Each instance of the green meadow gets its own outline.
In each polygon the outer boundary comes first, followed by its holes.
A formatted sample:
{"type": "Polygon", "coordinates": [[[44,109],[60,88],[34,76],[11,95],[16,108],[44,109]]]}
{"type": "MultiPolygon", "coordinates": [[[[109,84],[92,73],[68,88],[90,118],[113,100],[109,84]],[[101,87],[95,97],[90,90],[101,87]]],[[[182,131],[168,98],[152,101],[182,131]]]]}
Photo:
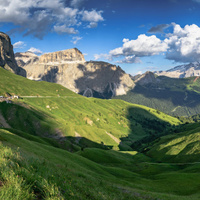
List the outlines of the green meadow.
{"type": "Polygon", "coordinates": [[[0,199],[7,200],[20,199],[82,199],[139,200],[175,199],[179,200],[200,199],[200,178],[199,139],[200,131],[198,122],[185,124],[177,118],[173,117],[151,108],[125,102],[117,99],[105,100],[84,97],[74,93],[59,85],[51,83],[31,81],[0,68],[0,95],[19,95],[20,99],[11,100],[12,103],[0,102],[0,199]]]}

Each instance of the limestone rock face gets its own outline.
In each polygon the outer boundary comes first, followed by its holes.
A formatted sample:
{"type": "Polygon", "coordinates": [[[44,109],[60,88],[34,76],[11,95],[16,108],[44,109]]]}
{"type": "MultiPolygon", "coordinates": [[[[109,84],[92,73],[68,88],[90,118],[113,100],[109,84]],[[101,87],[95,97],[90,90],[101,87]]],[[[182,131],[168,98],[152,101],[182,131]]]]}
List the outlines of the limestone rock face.
{"type": "Polygon", "coordinates": [[[9,36],[4,33],[0,32],[0,66],[14,73],[18,73],[19,70],[15,60],[13,50],[13,45],[12,47],[11,42],[9,36]]]}
{"type": "Polygon", "coordinates": [[[70,49],[56,52],[44,54],[45,55],[40,56],[39,61],[41,63],[50,64],[54,63],[58,64],[62,64],[66,62],[84,62],[85,60],[83,55],[78,49],[74,48],[72,49],[70,49]]]}
{"type": "Polygon", "coordinates": [[[15,59],[17,63],[18,66],[23,67],[28,64],[30,64],[30,62],[33,62],[37,60],[38,58],[39,57],[35,54],[29,51],[22,53],[19,52],[15,53],[15,59]]]}
{"type": "Polygon", "coordinates": [[[69,89],[77,93],[90,97],[110,98],[113,96],[126,94],[127,91],[134,86],[134,83],[130,76],[124,72],[121,68],[111,64],[104,62],[96,62],[94,61],[86,62],[82,53],[77,49],[71,49],[62,51],[46,54],[39,57],[34,57],[23,64],[23,68],[27,71],[27,78],[34,80],[41,80],[50,82],[54,82],[60,84],[69,89]]]}

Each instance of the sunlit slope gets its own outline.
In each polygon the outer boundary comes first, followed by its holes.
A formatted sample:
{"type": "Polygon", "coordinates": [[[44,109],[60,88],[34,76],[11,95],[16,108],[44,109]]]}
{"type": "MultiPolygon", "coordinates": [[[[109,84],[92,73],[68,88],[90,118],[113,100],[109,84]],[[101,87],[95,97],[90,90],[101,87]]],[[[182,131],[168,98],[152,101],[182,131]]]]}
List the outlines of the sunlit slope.
{"type": "Polygon", "coordinates": [[[196,123],[192,124],[187,124],[185,125],[175,133],[171,134],[167,136],[161,137],[159,141],[155,141],[153,146],[149,147],[150,149],[147,153],[147,155],[149,155],[155,159],[155,160],[165,162],[176,162],[185,163],[196,162],[200,162],[200,125],[199,123],[196,123]]]}
{"type": "Polygon", "coordinates": [[[19,100],[15,100],[10,104],[4,102],[0,103],[0,110],[3,117],[10,127],[5,127],[15,129],[35,135],[43,136],[58,139],[62,139],[63,146],[72,144],[71,148],[72,150],[77,149],[77,146],[84,148],[85,147],[95,147],[108,149],[108,148],[124,150],[132,150],[130,146],[135,141],[152,134],[157,135],[161,134],[164,131],[170,130],[172,125],[176,125],[180,123],[178,119],[174,118],[150,108],[143,106],[134,105],[120,100],[105,100],[90,98],[86,98],[74,93],[63,87],[57,84],[31,81],[1,69],[0,77],[2,94],[7,93],[20,95],[21,96],[26,96],[19,100]]]}
{"type": "Polygon", "coordinates": [[[58,95],[62,96],[64,95],[73,96],[76,94],[71,91],[60,85],[42,81],[43,82],[38,82],[29,80],[21,76],[20,76],[13,74],[6,70],[0,67],[0,97],[1,95],[5,96],[7,92],[8,93],[12,95],[25,96],[58,96],[58,95]]]}

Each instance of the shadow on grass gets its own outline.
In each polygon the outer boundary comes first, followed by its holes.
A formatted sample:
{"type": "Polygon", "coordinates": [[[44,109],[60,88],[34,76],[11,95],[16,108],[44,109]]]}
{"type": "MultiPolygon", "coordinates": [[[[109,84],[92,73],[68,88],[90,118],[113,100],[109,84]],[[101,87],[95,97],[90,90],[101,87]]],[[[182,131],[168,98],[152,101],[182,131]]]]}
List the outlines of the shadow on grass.
{"type": "Polygon", "coordinates": [[[126,117],[129,121],[129,128],[130,132],[128,136],[120,138],[121,142],[119,145],[120,150],[126,150],[125,146],[128,146],[133,150],[141,152],[148,150],[147,147],[155,140],[159,140],[160,137],[172,133],[173,131],[176,127],[168,122],[164,121],[157,117],[156,116],[156,115],[152,113],[154,112],[158,115],[163,115],[160,111],[156,110],[150,112],[150,109],[149,111],[142,108],[136,107],[129,107],[127,111],[127,113],[126,117]]]}

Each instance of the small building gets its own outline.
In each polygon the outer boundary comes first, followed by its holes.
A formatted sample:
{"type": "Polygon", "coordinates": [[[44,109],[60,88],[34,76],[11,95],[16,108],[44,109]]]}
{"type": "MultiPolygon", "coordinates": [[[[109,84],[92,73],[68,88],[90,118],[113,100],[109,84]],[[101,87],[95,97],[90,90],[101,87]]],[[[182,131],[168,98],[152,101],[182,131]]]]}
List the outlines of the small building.
{"type": "Polygon", "coordinates": [[[15,95],[12,97],[15,99],[19,99],[19,96],[15,95]]]}

